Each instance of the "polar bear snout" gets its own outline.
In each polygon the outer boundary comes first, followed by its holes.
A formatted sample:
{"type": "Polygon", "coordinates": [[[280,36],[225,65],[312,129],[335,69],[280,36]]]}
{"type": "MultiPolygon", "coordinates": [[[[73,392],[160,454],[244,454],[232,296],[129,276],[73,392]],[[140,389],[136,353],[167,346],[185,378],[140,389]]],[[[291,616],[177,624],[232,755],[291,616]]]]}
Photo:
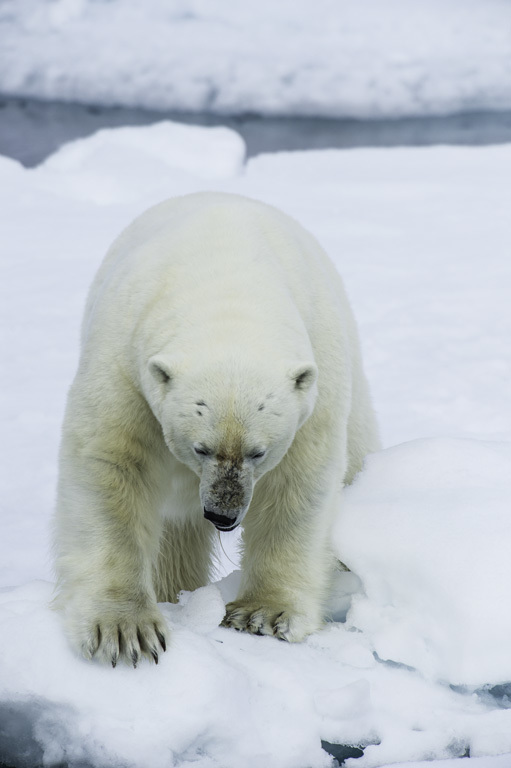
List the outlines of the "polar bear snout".
{"type": "Polygon", "coordinates": [[[242,462],[218,461],[212,460],[203,467],[200,488],[200,496],[205,518],[214,524],[217,529],[223,531],[233,530],[241,523],[249,506],[252,497],[253,487],[253,470],[242,462]]]}

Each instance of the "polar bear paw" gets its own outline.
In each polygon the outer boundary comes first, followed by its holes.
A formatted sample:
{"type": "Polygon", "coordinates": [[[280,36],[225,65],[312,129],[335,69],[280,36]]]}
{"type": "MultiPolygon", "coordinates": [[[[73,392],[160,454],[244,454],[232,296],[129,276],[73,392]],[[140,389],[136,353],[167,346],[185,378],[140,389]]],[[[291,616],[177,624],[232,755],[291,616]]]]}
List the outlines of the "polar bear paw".
{"type": "Polygon", "coordinates": [[[290,642],[300,642],[309,634],[319,628],[306,616],[293,610],[286,609],[282,610],[282,606],[276,606],[246,603],[242,601],[235,601],[227,604],[226,609],[226,614],[222,622],[222,626],[259,635],[269,635],[290,642]]]}
{"type": "Polygon", "coordinates": [[[168,638],[168,630],[160,612],[155,606],[141,609],[135,606],[129,607],[124,604],[120,607],[104,610],[87,619],[82,618],[67,627],[74,645],[85,658],[89,660],[95,658],[108,663],[115,667],[120,659],[136,668],[143,656],[158,664],[159,653],[166,650],[168,638]]]}

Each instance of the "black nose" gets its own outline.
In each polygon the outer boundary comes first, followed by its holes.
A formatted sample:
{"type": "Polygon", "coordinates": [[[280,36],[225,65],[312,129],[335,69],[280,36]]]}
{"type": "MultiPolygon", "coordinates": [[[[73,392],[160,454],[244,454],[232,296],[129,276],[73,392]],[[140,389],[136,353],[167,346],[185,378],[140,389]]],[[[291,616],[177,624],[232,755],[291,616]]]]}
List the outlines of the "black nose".
{"type": "Polygon", "coordinates": [[[236,519],[222,515],[220,515],[205,508],[204,509],[204,517],[208,520],[214,524],[217,529],[223,531],[227,531],[234,530],[238,524],[236,519]]]}

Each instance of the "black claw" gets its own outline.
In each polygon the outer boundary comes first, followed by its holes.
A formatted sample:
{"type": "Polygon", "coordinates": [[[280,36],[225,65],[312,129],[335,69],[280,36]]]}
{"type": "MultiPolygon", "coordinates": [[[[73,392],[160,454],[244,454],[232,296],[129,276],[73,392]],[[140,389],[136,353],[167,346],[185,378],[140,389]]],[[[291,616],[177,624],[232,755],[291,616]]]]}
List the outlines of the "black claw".
{"type": "MultiPolygon", "coordinates": [[[[284,612],[282,612],[274,619],[273,634],[275,636],[277,636],[279,632],[280,632],[282,628],[278,626],[277,625],[278,620],[283,616],[284,612]]],[[[279,639],[284,639],[281,637],[279,637],[279,639]]]]}
{"type": "Polygon", "coordinates": [[[118,657],[119,656],[112,656],[111,663],[113,668],[115,668],[117,663],[118,657]]]}
{"type": "Polygon", "coordinates": [[[94,649],[92,653],[92,657],[97,651],[101,643],[101,633],[100,624],[96,625],[96,643],[94,649]]]}
{"type": "Polygon", "coordinates": [[[156,650],[157,649],[152,648],[150,652],[156,665],[158,664],[158,654],[156,650]]]}
{"type": "Polygon", "coordinates": [[[131,654],[131,658],[133,666],[135,669],[137,667],[138,659],[139,661],[139,656],[136,650],[133,650],[131,654]]]}
{"type": "Polygon", "coordinates": [[[156,634],[158,638],[160,644],[164,652],[166,651],[166,643],[164,635],[155,627],[156,634]]]}

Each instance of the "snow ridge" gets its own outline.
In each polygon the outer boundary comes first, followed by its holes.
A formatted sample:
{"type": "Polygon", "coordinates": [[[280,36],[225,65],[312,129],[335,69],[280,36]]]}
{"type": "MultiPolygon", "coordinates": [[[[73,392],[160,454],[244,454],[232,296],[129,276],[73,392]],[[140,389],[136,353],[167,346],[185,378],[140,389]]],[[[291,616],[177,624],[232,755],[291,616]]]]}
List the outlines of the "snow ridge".
{"type": "Polygon", "coordinates": [[[320,0],[297,3],[291,0],[226,3],[221,0],[181,0],[169,4],[158,0],[115,0],[108,2],[93,0],[16,0],[0,8],[0,92],[49,99],[183,111],[234,114],[256,112],[268,115],[316,115],[336,117],[393,117],[511,109],[511,8],[505,0],[391,0],[320,0]]]}

